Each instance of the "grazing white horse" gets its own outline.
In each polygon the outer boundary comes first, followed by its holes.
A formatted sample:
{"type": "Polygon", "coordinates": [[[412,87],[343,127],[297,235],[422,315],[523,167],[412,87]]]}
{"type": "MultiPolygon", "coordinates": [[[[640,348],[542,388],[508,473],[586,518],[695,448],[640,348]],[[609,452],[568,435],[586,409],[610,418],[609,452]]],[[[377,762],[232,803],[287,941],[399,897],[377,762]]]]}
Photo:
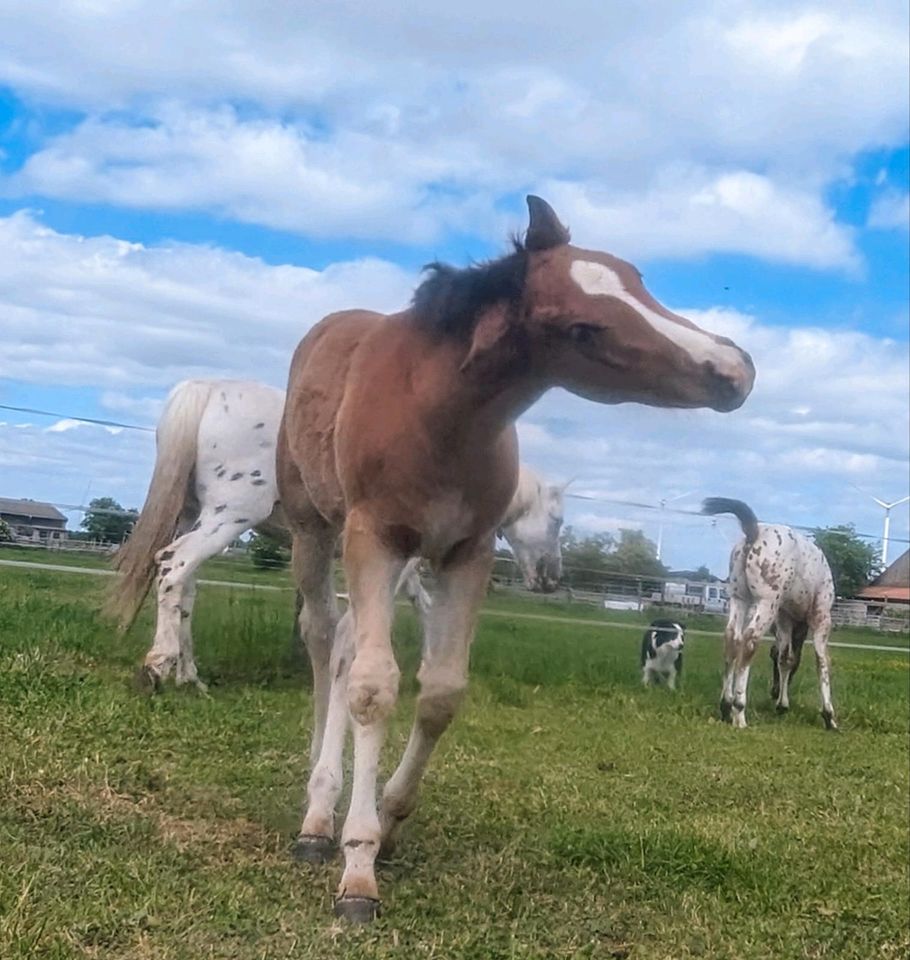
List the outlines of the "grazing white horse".
{"type": "Polygon", "coordinates": [[[775,666],[775,683],[771,693],[776,696],[778,711],[789,710],[789,680],[798,665],[803,641],[810,634],[815,650],[823,720],[828,729],[837,730],[832,702],[828,642],[832,624],[831,611],[835,596],[832,574],[822,551],[806,537],[784,525],[759,523],[753,511],[743,502],[724,498],[709,498],[703,502],[703,513],[710,515],[729,513],[739,518],[746,539],[734,547],[730,559],[730,610],[725,635],[725,675],[721,703],[721,715],[736,727],[746,727],[745,713],[749,672],[757,646],[768,629],[774,625],[776,639],[772,654],[775,666]]]}
{"type": "MultiPolygon", "coordinates": [[[[133,622],[157,574],[157,613],[155,637],[138,676],[142,685],[155,690],[173,671],[177,684],[193,683],[203,689],[194,660],[191,627],[196,573],[201,563],[217,554],[250,528],[291,541],[279,504],[275,473],[275,447],[285,399],[284,391],[252,381],[192,380],[179,383],[170,393],[157,428],[157,457],[145,504],[129,539],[115,556],[114,565],[123,574],[108,597],[108,608],[126,628],[133,622]]],[[[520,483],[500,532],[512,548],[527,585],[533,589],[552,590],[562,571],[559,538],[563,511],[562,488],[548,485],[523,464],[520,483]]],[[[398,583],[422,616],[429,610],[429,597],[420,582],[416,558],[405,566],[398,583]]]]}
{"type": "Polygon", "coordinates": [[[520,464],[517,488],[498,534],[505,538],[511,547],[526,587],[532,590],[548,593],[555,590],[562,575],[560,535],[564,517],[564,494],[568,484],[550,485],[527,466],[520,464]]]}

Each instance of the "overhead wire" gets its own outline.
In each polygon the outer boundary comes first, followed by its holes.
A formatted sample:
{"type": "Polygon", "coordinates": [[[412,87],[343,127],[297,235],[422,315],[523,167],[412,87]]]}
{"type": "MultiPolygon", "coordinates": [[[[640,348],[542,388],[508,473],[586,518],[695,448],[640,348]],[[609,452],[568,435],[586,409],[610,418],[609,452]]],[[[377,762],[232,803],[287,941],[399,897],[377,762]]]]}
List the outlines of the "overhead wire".
{"type": "MultiPolygon", "coordinates": [[[[667,515],[687,516],[707,520],[706,516],[699,511],[667,506],[640,501],[576,493],[566,493],[564,497],[582,501],[611,504],[643,510],[658,512],[672,522],[667,515]]],[[[92,424],[107,427],[155,433],[157,428],[119,421],[97,418],[77,416],[29,407],[0,403],[0,409],[38,416],[43,416],[92,424]]],[[[136,511],[125,511],[99,510],[91,506],[51,503],[51,505],[63,510],[86,513],[89,509],[99,513],[126,516],[136,516],[136,511]]],[[[863,539],[880,540],[880,535],[856,532],[853,534],[863,539]]],[[[809,525],[787,524],[795,529],[811,532],[818,528],[809,525]]],[[[890,535],[889,540],[896,543],[910,543],[910,539],[890,535]]]]}

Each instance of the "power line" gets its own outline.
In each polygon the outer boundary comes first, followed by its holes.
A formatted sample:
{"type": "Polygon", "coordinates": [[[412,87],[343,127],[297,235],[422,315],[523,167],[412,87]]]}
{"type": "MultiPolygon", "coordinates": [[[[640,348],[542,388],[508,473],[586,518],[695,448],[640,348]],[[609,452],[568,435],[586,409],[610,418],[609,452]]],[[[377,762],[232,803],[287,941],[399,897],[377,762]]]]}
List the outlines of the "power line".
{"type": "MultiPolygon", "coordinates": [[[[155,428],[116,421],[77,416],[0,403],[0,409],[29,414],[87,423],[104,426],[152,433],[156,432],[155,428]]],[[[701,511],[669,507],[637,501],[573,493],[566,493],[565,497],[583,501],[605,503],[653,511],[660,511],[663,515],[672,514],[708,519],[701,511]]],[[[52,506],[71,511],[86,512],[89,508],[84,506],[53,503],[52,506]]],[[[111,511],[97,510],[94,512],[126,516],[136,516],[132,511],[111,511]]],[[[870,540],[881,540],[878,535],[855,532],[855,536],[870,540]]],[[[788,524],[795,529],[811,532],[818,528],[805,525],[788,524]]],[[[910,544],[910,539],[893,537],[888,538],[893,542],[910,544]]]]}
{"type": "Polygon", "coordinates": [[[6,404],[0,404],[0,409],[8,410],[16,412],[67,420],[71,420],[109,427],[128,429],[155,433],[155,428],[116,421],[77,416],[6,404]]]}
{"type": "MultiPolygon", "coordinates": [[[[578,494],[566,493],[565,497],[591,502],[598,502],[631,507],[658,512],[665,514],[677,514],[682,516],[695,517],[705,521],[710,520],[713,524],[715,517],[706,515],[697,510],[667,507],[662,508],[658,505],[636,501],[605,497],[578,494]]],[[[810,532],[814,532],[818,527],[796,524],[786,524],[794,529],[810,532]]],[[[854,532],[854,535],[863,539],[876,540],[882,539],[879,535],[854,532]]],[[[889,539],[894,542],[903,543],[910,543],[910,539],[891,536],[889,539]]]]}

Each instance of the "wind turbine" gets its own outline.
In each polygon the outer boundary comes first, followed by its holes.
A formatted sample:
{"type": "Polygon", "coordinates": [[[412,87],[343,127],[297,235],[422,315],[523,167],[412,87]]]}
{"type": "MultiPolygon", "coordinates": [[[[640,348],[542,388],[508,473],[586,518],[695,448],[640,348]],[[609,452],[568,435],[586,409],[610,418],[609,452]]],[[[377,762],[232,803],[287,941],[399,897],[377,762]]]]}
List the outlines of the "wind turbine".
{"type": "Polygon", "coordinates": [[[887,568],[887,561],[889,544],[890,524],[890,512],[892,508],[900,505],[910,500],[910,496],[906,496],[896,501],[890,502],[886,502],[870,494],[855,485],[852,485],[858,490],[867,496],[885,510],[884,519],[881,554],[881,563],[883,569],[887,568]]]}
{"type": "Polygon", "coordinates": [[[659,507],[660,513],[658,533],[656,548],[656,558],[659,562],[662,557],[662,548],[664,525],[664,512],[667,504],[683,499],[698,491],[693,490],[671,498],[661,498],[659,501],[659,507]]]}

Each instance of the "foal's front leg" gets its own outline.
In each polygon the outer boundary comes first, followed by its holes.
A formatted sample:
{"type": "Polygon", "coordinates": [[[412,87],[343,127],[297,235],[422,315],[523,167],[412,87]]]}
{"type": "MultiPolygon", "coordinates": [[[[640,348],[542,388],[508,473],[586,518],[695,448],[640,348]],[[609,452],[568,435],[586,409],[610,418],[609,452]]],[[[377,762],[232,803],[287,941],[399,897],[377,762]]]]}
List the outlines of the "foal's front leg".
{"type": "Polygon", "coordinates": [[[358,511],[352,511],[346,522],[344,552],[354,631],[354,658],[348,674],[347,695],[354,731],[354,764],[351,803],[342,833],[345,866],[338,890],[335,906],[336,914],[354,921],[371,921],[379,910],[379,897],[374,868],[380,842],[380,826],[376,806],[376,785],[379,759],[388,717],[395,705],[400,673],[390,644],[395,588],[405,560],[389,550],[374,531],[369,518],[358,511]]]}
{"type": "Polygon", "coordinates": [[[485,539],[437,575],[437,587],[426,620],[423,658],[418,675],[421,689],[417,701],[414,724],[401,762],[384,789],[380,814],[383,853],[388,854],[394,849],[404,821],[416,807],[420,781],[436,743],[455,715],[463,699],[467,684],[469,651],[475,628],[477,611],[485,595],[493,560],[492,540],[485,539]]]}

